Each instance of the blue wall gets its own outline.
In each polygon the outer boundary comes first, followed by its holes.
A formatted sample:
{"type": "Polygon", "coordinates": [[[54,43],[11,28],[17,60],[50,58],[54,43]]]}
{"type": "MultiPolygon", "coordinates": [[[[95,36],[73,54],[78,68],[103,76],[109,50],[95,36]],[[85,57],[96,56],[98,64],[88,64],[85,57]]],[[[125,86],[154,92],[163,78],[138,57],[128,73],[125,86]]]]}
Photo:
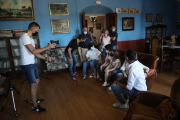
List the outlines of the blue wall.
{"type": "MultiPolygon", "coordinates": [[[[81,16],[82,12],[86,12],[88,14],[106,14],[110,12],[115,12],[115,8],[125,8],[140,9],[141,13],[142,14],[118,14],[118,32],[119,38],[118,36],[118,41],[137,40],[145,38],[145,27],[148,26],[152,25],[152,23],[146,23],[145,17],[146,13],[153,13],[153,18],[158,13],[163,14],[163,20],[162,24],[166,24],[168,27],[168,35],[170,35],[174,32],[174,28],[172,27],[174,23],[175,16],[176,15],[172,14],[173,10],[175,11],[175,9],[172,10],[172,7],[175,3],[168,0],[101,0],[102,3],[101,6],[95,6],[95,1],[89,0],[51,0],[52,1],[46,0],[34,0],[34,4],[35,16],[36,22],[40,24],[41,28],[39,32],[40,40],[41,47],[45,47],[50,40],[60,40],[60,45],[57,47],[66,46],[67,46],[68,42],[76,36],[74,35],[80,34],[81,32],[81,16]],[[51,26],[51,19],[69,19],[70,21],[70,34],[62,34],[52,35],[51,26]],[[50,16],[49,13],[49,7],[48,3],[68,3],[69,11],[69,16],[50,16]],[[122,17],[135,17],[135,30],[133,31],[122,31],[122,17]],[[88,7],[90,7],[91,5],[91,11],[89,11],[88,7]]],[[[27,30],[28,25],[31,21],[1,21],[0,24],[0,29],[23,29],[27,30]]]]}

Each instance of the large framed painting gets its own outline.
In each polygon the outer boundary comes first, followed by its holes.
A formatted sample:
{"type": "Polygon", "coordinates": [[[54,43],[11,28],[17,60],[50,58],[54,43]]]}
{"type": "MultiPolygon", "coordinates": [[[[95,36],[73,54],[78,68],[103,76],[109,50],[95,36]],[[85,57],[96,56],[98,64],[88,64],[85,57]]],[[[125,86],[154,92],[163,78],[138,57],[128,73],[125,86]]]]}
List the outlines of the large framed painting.
{"type": "Polygon", "coordinates": [[[125,31],[134,30],[134,17],[128,17],[126,18],[122,18],[122,31],[125,31]]]}
{"type": "Polygon", "coordinates": [[[70,28],[69,19],[52,19],[51,22],[52,30],[52,34],[65,34],[70,33],[70,28]]]}
{"type": "Polygon", "coordinates": [[[35,16],[34,11],[33,0],[0,0],[0,21],[35,21],[35,16]]]}
{"type": "Polygon", "coordinates": [[[49,3],[49,6],[50,16],[65,16],[69,15],[68,7],[68,3],[49,3]]]}

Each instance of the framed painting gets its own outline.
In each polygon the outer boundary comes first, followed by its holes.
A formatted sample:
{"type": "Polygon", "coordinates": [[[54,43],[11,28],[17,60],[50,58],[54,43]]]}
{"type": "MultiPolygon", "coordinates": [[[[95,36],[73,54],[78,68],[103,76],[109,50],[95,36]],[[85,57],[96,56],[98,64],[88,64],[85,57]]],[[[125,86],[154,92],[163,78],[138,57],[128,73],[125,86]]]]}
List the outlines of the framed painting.
{"type": "Polygon", "coordinates": [[[69,19],[52,19],[51,22],[52,30],[52,34],[65,34],[70,33],[70,28],[69,19]]]}
{"type": "Polygon", "coordinates": [[[96,29],[101,29],[101,23],[96,23],[96,29]]]}
{"type": "Polygon", "coordinates": [[[146,22],[152,22],[153,13],[152,15],[152,13],[146,13],[146,22]]]}
{"type": "Polygon", "coordinates": [[[121,8],[116,8],[116,13],[120,14],[121,12],[121,8]]]}
{"type": "Polygon", "coordinates": [[[158,22],[162,22],[162,14],[157,14],[156,17],[156,21],[158,22]]]}
{"type": "Polygon", "coordinates": [[[134,9],[129,9],[129,14],[134,14],[134,9]]]}
{"type": "Polygon", "coordinates": [[[93,32],[93,27],[89,27],[89,32],[90,30],[92,34],[93,32]]]}
{"type": "Polygon", "coordinates": [[[178,13],[177,16],[177,22],[180,22],[180,13],[178,13]]]}
{"type": "Polygon", "coordinates": [[[127,14],[127,8],[123,8],[122,11],[123,14],[127,14]]]}
{"type": "Polygon", "coordinates": [[[69,15],[68,4],[69,3],[49,3],[49,6],[50,16],[65,16],[69,15]]]}
{"type": "Polygon", "coordinates": [[[140,14],[140,9],[135,9],[135,14],[140,14]]]}
{"type": "Polygon", "coordinates": [[[0,3],[0,21],[35,21],[35,16],[34,11],[33,0],[1,0],[0,3]]]}
{"type": "Polygon", "coordinates": [[[128,17],[126,18],[122,18],[122,31],[125,31],[134,30],[134,17],[128,17]]]}

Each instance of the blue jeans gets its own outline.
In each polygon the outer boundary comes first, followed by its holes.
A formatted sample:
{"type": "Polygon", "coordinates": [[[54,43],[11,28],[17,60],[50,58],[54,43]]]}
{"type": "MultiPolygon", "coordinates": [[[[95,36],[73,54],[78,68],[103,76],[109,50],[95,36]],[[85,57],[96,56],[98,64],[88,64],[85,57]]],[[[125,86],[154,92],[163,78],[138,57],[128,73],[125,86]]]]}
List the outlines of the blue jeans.
{"type": "Polygon", "coordinates": [[[69,54],[65,52],[65,55],[69,64],[69,71],[72,79],[74,76],[73,74],[76,70],[76,65],[77,61],[76,57],[74,53],[71,53],[72,59],[73,59],[73,63],[70,63],[70,59],[69,54]]]}
{"type": "Polygon", "coordinates": [[[101,64],[97,64],[99,65],[96,65],[96,68],[98,72],[99,76],[99,78],[103,80],[104,78],[104,71],[106,67],[104,65],[102,68],[102,72],[100,69],[101,64]]]}
{"type": "Polygon", "coordinates": [[[102,62],[105,58],[106,51],[105,48],[103,48],[102,55],[102,62]]]}
{"type": "Polygon", "coordinates": [[[36,79],[39,79],[39,76],[38,71],[35,65],[36,64],[31,64],[27,65],[21,65],[21,68],[23,72],[24,72],[29,83],[30,84],[36,83],[36,79]]]}
{"type": "MultiPolygon", "coordinates": [[[[114,84],[111,86],[111,88],[116,97],[119,101],[120,103],[125,104],[125,103],[124,99],[128,99],[128,96],[135,98],[137,98],[139,94],[139,91],[135,90],[134,88],[131,90],[130,91],[125,89],[118,85],[114,84]],[[121,95],[122,93],[123,95],[124,96],[121,95]]],[[[121,79],[119,82],[125,85],[127,85],[127,79],[121,79]]]]}
{"type": "Polygon", "coordinates": [[[114,81],[118,79],[116,78],[122,77],[120,76],[124,76],[123,75],[120,70],[114,70],[115,71],[112,71],[111,75],[112,77],[113,82],[114,81]],[[118,75],[118,76],[117,77],[117,75],[118,75]]]}
{"type": "Polygon", "coordinates": [[[97,63],[98,65],[99,60],[92,60],[90,61],[85,61],[83,64],[83,75],[86,75],[86,70],[88,65],[90,65],[91,71],[91,73],[94,73],[94,67],[97,63]]]}
{"type": "Polygon", "coordinates": [[[113,48],[113,50],[117,50],[117,45],[114,45],[113,48]]]}

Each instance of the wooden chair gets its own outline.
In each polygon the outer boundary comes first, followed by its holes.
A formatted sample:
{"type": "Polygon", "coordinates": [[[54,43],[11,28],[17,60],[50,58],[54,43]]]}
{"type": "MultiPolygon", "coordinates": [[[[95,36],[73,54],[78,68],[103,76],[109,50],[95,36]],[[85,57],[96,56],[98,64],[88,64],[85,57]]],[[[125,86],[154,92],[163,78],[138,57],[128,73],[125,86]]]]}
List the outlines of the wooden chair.
{"type": "Polygon", "coordinates": [[[159,62],[158,69],[159,67],[159,72],[161,72],[163,64],[164,63],[170,62],[171,61],[172,63],[172,57],[170,57],[172,51],[170,50],[163,50],[163,38],[157,37],[159,36],[155,36],[151,38],[150,39],[150,43],[151,41],[150,48],[150,53],[159,57],[159,62]]]}

